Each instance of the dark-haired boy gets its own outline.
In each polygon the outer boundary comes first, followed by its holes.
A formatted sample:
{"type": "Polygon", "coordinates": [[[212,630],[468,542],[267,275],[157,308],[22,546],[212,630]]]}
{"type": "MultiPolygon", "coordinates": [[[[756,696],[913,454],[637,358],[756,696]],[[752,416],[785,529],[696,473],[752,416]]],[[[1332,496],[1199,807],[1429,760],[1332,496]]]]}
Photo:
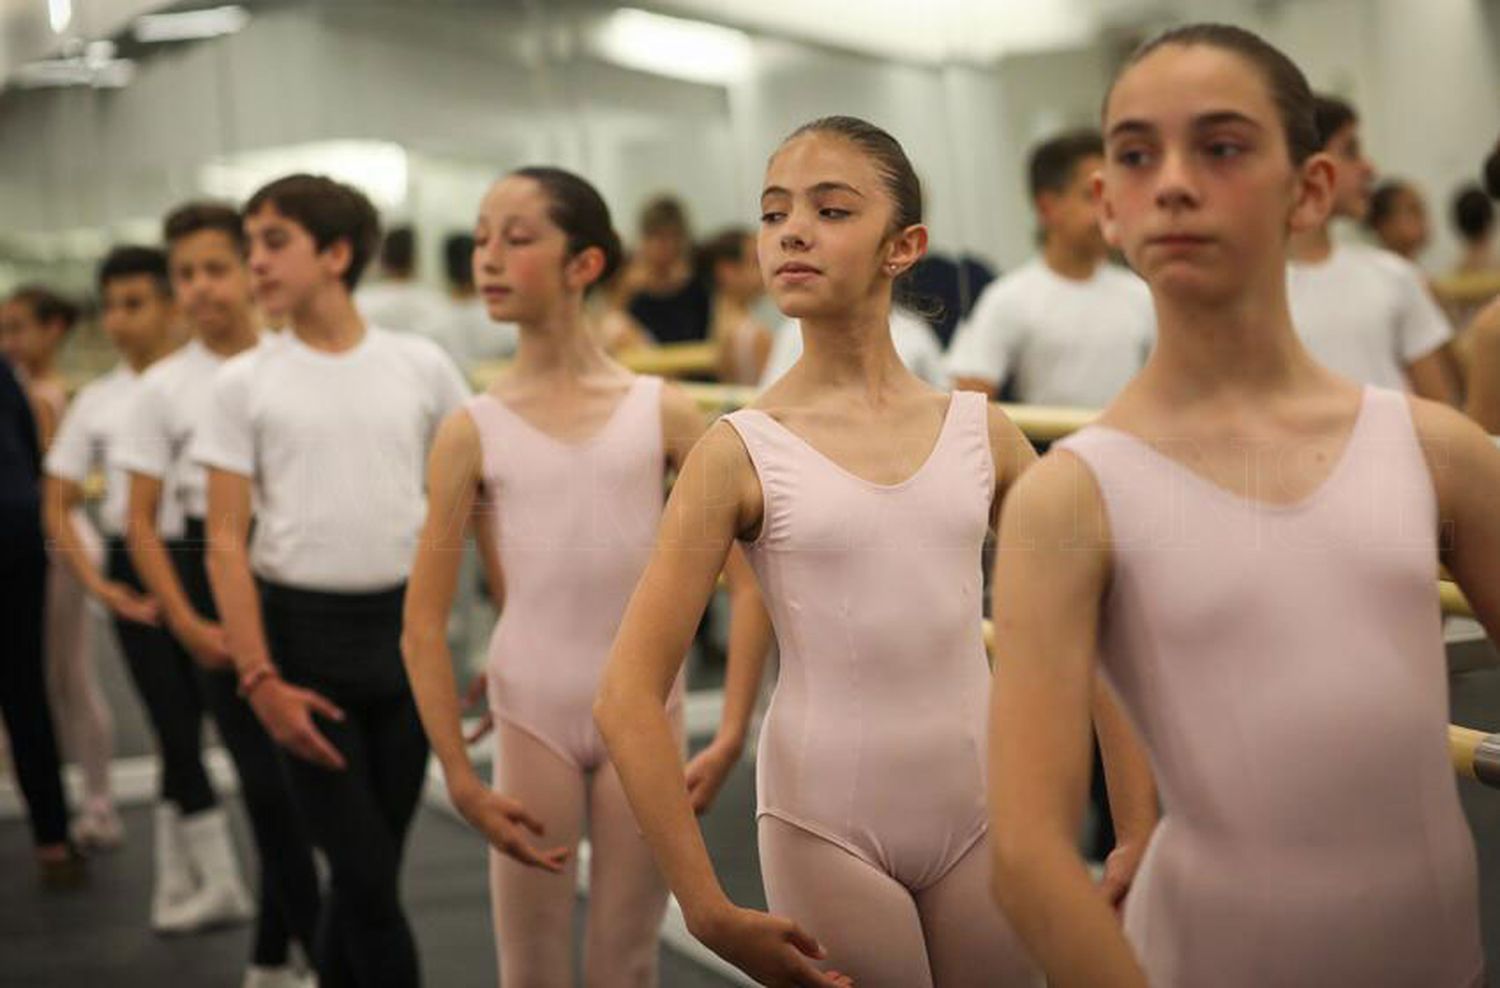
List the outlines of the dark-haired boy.
{"type": "MultiPolygon", "coordinates": [[[[201,695],[171,673],[175,644],[160,623],[160,606],[144,587],[130,559],[125,540],[129,480],[119,454],[127,439],[127,418],[145,371],[178,347],[177,312],[171,296],[166,255],[155,247],[126,246],[113,249],[99,267],[102,328],[122,357],[121,364],[83,389],[66,413],[46,459],[47,482],[44,503],[47,528],[58,554],[70,565],[83,587],[110,609],[117,638],[156,739],[161,765],[159,800],[154,820],[155,869],[150,921],[158,932],[182,932],[206,923],[242,921],[249,917],[251,904],[235,869],[218,884],[220,892],[213,909],[203,909],[185,830],[231,854],[227,822],[201,758],[201,695]],[[88,534],[78,516],[85,479],[100,469],[105,477],[105,496],[99,517],[107,548],[102,569],[90,554],[88,534]]],[[[180,504],[165,502],[155,523],[170,537],[181,537],[184,522],[180,504]]]]}
{"type": "Polygon", "coordinates": [[[1042,252],[1028,263],[987,286],[950,345],[946,364],[957,386],[997,396],[1009,380],[1015,400],[1029,403],[1102,409],[1143,365],[1154,337],[1154,315],[1148,291],[1134,274],[1109,262],[1108,250],[1098,225],[1092,179],[1103,163],[1103,144],[1098,132],[1087,130],[1059,135],[1035,147],[1029,161],[1029,187],[1042,237],[1042,252]]]}
{"type": "Polygon", "coordinates": [[[274,181],[252,196],[243,210],[253,294],[268,317],[289,326],[282,339],[229,360],[216,376],[207,413],[194,434],[191,456],[208,469],[208,571],[242,692],[273,739],[287,749],[286,764],[295,797],[314,841],[330,863],[330,883],[314,957],[322,984],[408,987],[420,981],[415,943],[399,897],[399,871],[406,837],[424,781],[428,747],[404,671],[400,647],[404,586],[425,512],[424,471],[428,446],[441,419],[468,396],[455,366],[432,341],[365,324],[350,298],[379,239],[375,210],[360,191],[320,176],[296,175],[274,181]],[[252,492],[256,498],[254,535],[250,531],[252,492]]]}
{"type": "Polygon", "coordinates": [[[1458,395],[1447,347],[1453,331],[1427,290],[1424,277],[1412,263],[1388,251],[1361,244],[1335,243],[1329,228],[1340,216],[1360,223],[1369,212],[1375,171],[1362,149],[1358,115],[1349,103],[1329,96],[1317,96],[1315,114],[1321,150],[1334,164],[1333,213],[1321,228],[1297,235],[1290,244],[1288,291],[1292,320],[1309,351],[1325,366],[1359,383],[1411,391],[1423,397],[1453,403],[1458,395]]]}
{"type": "MultiPolygon", "coordinates": [[[[208,404],[214,374],[229,358],[260,345],[260,335],[251,302],[242,226],[237,210],[221,203],[193,202],[174,210],[163,223],[174,299],[193,338],[142,375],[117,458],[131,476],[127,524],[131,558],[144,583],[160,604],[162,616],[178,647],[161,659],[161,675],[172,677],[182,693],[196,693],[212,715],[238,774],[260,866],[259,898],[250,964],[244,984],[258,988],[298,984],[288,947],[295,938],[311,953],[319,910],[318,882],[307,832],[301,825],[273,743],[237,691],[237,682],[204,568],[206,477],[202,468],[188,460],[187,448],[208,404]],[[186,517],[181,539],[166,538],[157,524],[163,502],[177,505],[186,517]]],[[[199,827],[196,820],[183,823],[184,845],[201,884],[183,911],[191,914],[197,926],[206,926],[234,895],[238,869],[225,831],[199,827]]]]}

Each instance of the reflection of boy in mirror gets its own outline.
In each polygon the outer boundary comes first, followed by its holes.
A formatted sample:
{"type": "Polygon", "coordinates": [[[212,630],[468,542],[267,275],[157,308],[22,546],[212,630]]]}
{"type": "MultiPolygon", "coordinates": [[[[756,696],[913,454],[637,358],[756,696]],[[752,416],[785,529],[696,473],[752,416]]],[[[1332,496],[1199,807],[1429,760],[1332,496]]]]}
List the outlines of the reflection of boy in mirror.
{"type": "Polygon", "coordinates": [[[1143,364],[1154,334],[1154,319],[1148,292],[1136,276],[1108,262],[1108,249],[1099,230],[1091,179],[1103,164],[1101,137],[1095,130],[1081,130],[1056,136],[1033,149],[1029,165],[1029,188],[1041,235],[1041,254],[986,288],[949,346],[948,368],[958,387],[996,395],[1008,381],[1016,401],[1091,408],[1104,407],[1143,364]]]}
{"type": "Polygon", "coordinates": [[[691,233],[684,207],[675,197],[663,195],[648,202],[640,216],[637,248],[625,280],[624,290],[630,300],[627,306],[630,315],[646,329],[657,342],[665,344],[703,340],[707,338],[710,319],[709,290],[695,274],[691,260],[691,233]]]}

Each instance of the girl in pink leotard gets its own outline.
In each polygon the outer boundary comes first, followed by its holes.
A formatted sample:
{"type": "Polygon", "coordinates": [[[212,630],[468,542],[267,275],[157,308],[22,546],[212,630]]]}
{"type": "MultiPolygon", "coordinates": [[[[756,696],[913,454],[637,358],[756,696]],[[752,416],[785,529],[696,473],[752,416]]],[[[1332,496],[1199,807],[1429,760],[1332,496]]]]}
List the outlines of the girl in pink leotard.
{"type": "Polygon", "coordinates": [[[616,640],[596,714],[636,813],[696,937],[764,984],[827,986],[849,977],[862,987],[1035,985],[1035,973],[987,896],[982,734],[988,671],[982,643],[981,550],[1001,497],[1035,453],[1013,425],[979,395],[936,393],[904,368],[890,340],[891,283],[923,256],[926,240],[918,181],[898,143],[882,130],[853,118],[829,118],[802,127],[781,146],[768,165],[758,250],[771,293],[784,313],[802,321],[803,359],[753,405],[713,427],[689,460],[668,505],[660,540],[616,640]],[[762,730],[758,764],[760,861],[772,916],[734,907],[720,890],[681,791],[664,704],[716,570],[736,539],[746,545],[772,614],[782,661],[776,691],[762,730]]]}
{"type": "MultiPolygon", "coordinates": [[[[496,182],[482,203],[476,227],[475,280],[493,319],[518,323],[522,341],[513,367],[440,426],[429,466],[429,513],[407,593],[403,652],[422,719],[458,811],[494,844],[489,870],[502,985],[573,984],[574,849],[587,826],[592,852],[584,965],[587,985],[645,987],[656,983],[657,935],[668,892],[633,820],[591,718],[591,706],[615,630],[651,548],[662,509],[665,472],[680,465],[706,427],[690,396],[658,378],[635,376],[608,358],[584,323],[584,294],[619,262],[620,250],[604,202],[586,181],[555,168],[526,168],[496,182]],[[464,526],[478,502],[480,547],[501,614],[492,639],[486,677],[497,743],[493,790],[481,782],[466,755],[446,638],[464,526]]],[[[754,695],[744,655],[768,647],[768,630],[747,569],[745,578],[730,577],[736,616],[731,628],[730,691],[721,735],[691,765],[692,798],[702,811],[739,755],[754,695]]],[[[681,743],[681,722],[674,704],[673,732],[681,743]]]]}
{"type": "Polygon", "coordinates": [[[990,763],[996,894],[1055,988],[1327,988],[1471,988],[1483,982],[1474,853],[1448,761],[1446,670],[1434,584],[1442,558],[1492,634],[1500,631],[1500,517],[1493,509],[1500,455],[1477,428],[1443,405],[1347,381],[1315,363],[1299,342],[1287,308],[1287,237],[1322,223],[1331,203],[1332,164],[1319,154],[1307,81],[1284,55],[1250,33],[1223,26],[1186,26],[1146,45],[1123,68],[1105,102],[1106,162],[1098,182],[1104,231],[1152,288],[1159,335],[1148,364],[1095,424],[1071,437],[1022,478],[1003,512],[994,593],[997,639],[990,763]],[[1096,657],[1147,742],[1164,810],[1120,920],[1093,895],[1070,836],[1088,770],[1086,699],[1096,657]]]}

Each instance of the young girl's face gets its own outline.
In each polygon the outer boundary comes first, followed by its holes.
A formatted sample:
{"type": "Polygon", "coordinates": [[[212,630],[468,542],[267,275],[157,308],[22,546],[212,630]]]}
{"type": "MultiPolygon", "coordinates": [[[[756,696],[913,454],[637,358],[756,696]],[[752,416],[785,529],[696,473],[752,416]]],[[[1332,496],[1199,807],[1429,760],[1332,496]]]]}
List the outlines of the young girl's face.
{"type": "Polygon", "coordinates": [[[482,201],[474,232],[473,272],[476,287],[492,320],[534,324],[542,320],[570,289],[581,291],[586,284],[572,285],[576,258],[569,259],[567,236],[550,218],[551,203],[541,185],[531,178],[511,175],[495,183],[482,201]]]}
{"type": "Polygon", "coordinates": [[[1106,159],[1101,182],[1101,212],[1106,235],[1157,293],[1206,301],[1234,296],[1257,278],[1284,277],[1288,233],[1322,223],[1329,207],[1330,165],[1318,155],[1300,167],[1292,165],[1284,129],[1264,75],[1243,56],[1208,45],[1168,45],[1152,53],[1121,75],[1108,99],[1105,116],[1106,159]]]}
{"type": "Polygon", "coordinates": [[[758,243],[759,264],[769,293],[782,312],[793,319],[841,314],[888,289],[893,275],[918,260],[926,237],[914,244],[911,236],[889,236],[894,209],[877,165],[851,141],[834,135],[811,133],[796,138],[783,146],[770,161],[761,200],[762,215],[758,243]]]}

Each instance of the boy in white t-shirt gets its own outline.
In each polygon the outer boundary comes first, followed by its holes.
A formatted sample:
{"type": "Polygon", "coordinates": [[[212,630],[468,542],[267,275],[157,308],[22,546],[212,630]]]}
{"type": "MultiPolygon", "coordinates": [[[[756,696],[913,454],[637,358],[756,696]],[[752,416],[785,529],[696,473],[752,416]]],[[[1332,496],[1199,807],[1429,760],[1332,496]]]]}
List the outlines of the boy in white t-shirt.
{"type": "MultiPolygon", "coordinates": [[[[293,940],[310,956],[316,937],[320,892],[310,841],[301,823],[275,745],[237,690],[238,682],[208,583],[205,565],[206,478],[203,468],[190,460],[187,449],[210,401],[215,373],[227,361],[262,344],[250,296],[244,235],[237,208],[220,202],[191,202],[172,210],[163,223],[173,295],[192,339],[141,375],[116,458],[131,477],[126,527],[131,558],[142,581],[160,605],[162,619],[178,648],[160,657],[161,675],[177,679],[182,690],[196,693],[212,716],[239,778],[260,872],[259,899],[244,986],[301,985],[291,954],[293,940]],[[163,504],[175,505],[184,517],[182,536],[172,539],[156,523],[163,504]]],[[[200,888],[180,906],[183,928],[208,926],[243,899],[228,842],[200,837],[186,847],[200,888]]]]}
{"type": "Polygon", "coordinates": [[[1043,238],[1040,255],[987,287],[950,345],[946,364],[957,386],[997,396],[1009,380],[1015,399],[1026,403],[1096,408],[1104,407],[1145,362],[1154,334],[1154,315],[1148,291],[1133,273],[1110,263],[1095,211],[1093,175],[1102,166],[1103,141],[1095,130],[1062,134],[1034,148],[1029,163],[1029,187],[1043,238]]]}
{"type": "Polygon", "coordinates": [[[436,343],[420,335],[365,325],[350,296],[378,240],[378,218],[368,199],[356,189],[320,176],[295,175],[272,182],[250,198],[243,211],[253,295],[268,317],[290,325],[281,338],[228,360],[217,374],[206,413],[193,435],[191,457],[208,468],[207,569],[242,692],[272,738],[286,749],[285,769],[312,840],[328,861],[330,878],[315,956],[320,983],[356,986],[419,984],[416,945],[400,899],[400,864],[425,777],[428,748],[399,650],[405,584],[426,510],[424,476],[427,453],[439,422],[469,396],[458,371],[436,343]]]}
{"type": "Polygon", "coordinates": [[[1360,383],[1404,390],[1451,404],[1457,401],[1456,377],[1448,351],[1452,328],[1429,294],[1421,271],[1398,254],[1368,245],[1335,243],[1330,232],[1332,220],[1342,217],[1361,222],[1369,212],[1374,169],[1362,150],[1358,116],[1347,102],[1328,96],[1316,97],[1316,120],[1323,152],[1335,165],[1333,216],[1321,228],[1296,235],[1291,242],[1288,275],[1289,301],[1293,322],[1306,346],[1323,365],[1360,383]]]}

